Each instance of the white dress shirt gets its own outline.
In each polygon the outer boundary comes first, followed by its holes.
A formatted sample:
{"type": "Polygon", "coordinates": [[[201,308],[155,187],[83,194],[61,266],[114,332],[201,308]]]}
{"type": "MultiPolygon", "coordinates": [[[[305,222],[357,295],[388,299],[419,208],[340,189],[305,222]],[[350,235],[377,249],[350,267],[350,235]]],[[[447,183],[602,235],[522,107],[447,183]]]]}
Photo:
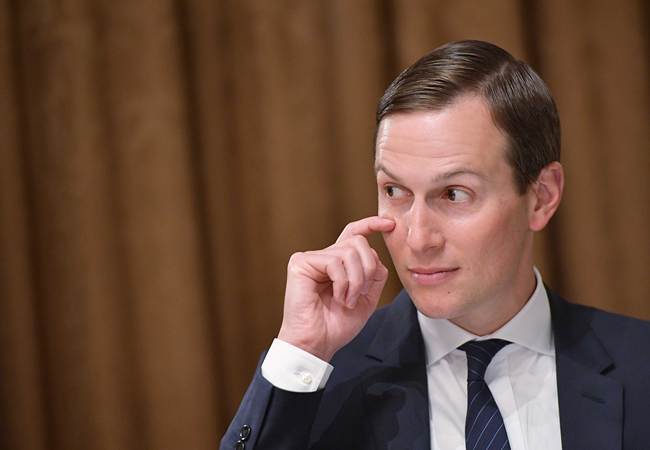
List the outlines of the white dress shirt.
{"type": "MultiPolygon", "coordinates": [[[[468,341],[498,338],[513,342],[496,354],[486,371],[485,378],[502,415],[512,450],[550,450],[561,449],[561,443],[554,346],[548,298],[539,272],[535,269],[536,289],[527,303],[509,322],[491,335],[478,337],[443,319],[432,319],[418,313],[418,319],[424,340],[426,354],[431,444],[431,450],[465,450],[465,421],[467,406],[467,362],[465,352],[456,348],[468,341]]],[[[330,364],[288,343],[275,339],[261,367],[262,375],[276,387],[293,392],[312,392],[324,387],[333,368],[330,364]]]]}
{"type": "Polygon", "coordinates": [[[513,342],[496,354],[486,370],[485,380],[503,417],[510,444],[511,450],[550,450],[561,449],[561,442],[554,345],[548,299],[540,274],[535,269],[536,287],[530,299],[518,313],[500,329],[490,335],[478,337],[443,319],[431,319],[417,312],[424,340],[426,354],[432,450],[465,450],[465,420],[467,408],[467,364],[466,353],[456,348],[468,341],[498,338],[513,342]]]}

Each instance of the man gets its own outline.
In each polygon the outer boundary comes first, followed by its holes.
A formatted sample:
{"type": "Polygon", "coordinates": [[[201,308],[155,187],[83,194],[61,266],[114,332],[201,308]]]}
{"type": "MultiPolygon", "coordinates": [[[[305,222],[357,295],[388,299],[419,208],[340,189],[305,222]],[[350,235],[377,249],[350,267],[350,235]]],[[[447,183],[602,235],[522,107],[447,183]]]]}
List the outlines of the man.
{"type": "Polygon", "coordinates": [[[650,364],[646,348],[650,340],[650,324],[569,303],[544,287],[541,276],[533,266],[533,238],[552,218],[561,200],[564,177],[560,162],[560,129],[555,104],[545,84],[530,67],[492,44],[465,40],[438,48],[401,73],[386,91],[378,106],[375,157],[379,215],[348,224],[334,244],[322,250],[293,254],[288,267],[283,323],[221,444],[221,449],[493,449],[650,449],[650,364]],[[372,233],[381,232],[405,290],[388,307],[374,311],[389,273],[365,238],[372,233]]]}

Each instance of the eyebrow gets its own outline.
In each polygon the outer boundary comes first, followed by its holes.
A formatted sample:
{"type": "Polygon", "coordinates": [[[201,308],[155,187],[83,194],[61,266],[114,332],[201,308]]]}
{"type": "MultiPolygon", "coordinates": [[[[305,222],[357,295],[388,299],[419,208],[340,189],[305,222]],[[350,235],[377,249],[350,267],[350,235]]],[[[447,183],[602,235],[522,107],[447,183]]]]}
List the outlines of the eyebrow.
{"type": "MultiPolygon", "coordinates": [[[[458,176],[463,175],[468,175],[476,177],[480,179],[484,179],[484,176],[472,170],[468,169],[456,169],[458,170],[453,170],[436,175],[432,179],[433,182],[438,182],[458,176]]],[[[378,163],[375,167],[375,174],[377,174],[380,170],[391,178],[401,183],[403,182],[399,177],[394,174],[383,165],[378,163]]]]}
{"type": "Polygon", "coordinates": [[[375,165],[375,174],[376,174],[381,171],[383,172],[391,178],[401,183],[402,181],[399,177],[394,174],[384,166],[380,163],[375,165]]]}

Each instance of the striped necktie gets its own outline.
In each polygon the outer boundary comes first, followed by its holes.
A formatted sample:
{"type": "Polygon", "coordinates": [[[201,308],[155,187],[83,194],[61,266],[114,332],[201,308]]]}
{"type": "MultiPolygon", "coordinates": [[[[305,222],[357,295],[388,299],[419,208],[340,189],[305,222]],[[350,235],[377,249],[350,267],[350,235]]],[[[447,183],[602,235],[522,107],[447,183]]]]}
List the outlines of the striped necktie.
{"type": "Polygon", "coordinates": [[[468,404],[465,430],[467,450],[499,450],[510,449],[508,438],[504,424],[503,418],[489,389],[484,379],[487,367],[495,354],[510,342],[498,339],[491,339],[482,341],[469,341],[458,348],[466,352],[468,363],[468,404]]]}

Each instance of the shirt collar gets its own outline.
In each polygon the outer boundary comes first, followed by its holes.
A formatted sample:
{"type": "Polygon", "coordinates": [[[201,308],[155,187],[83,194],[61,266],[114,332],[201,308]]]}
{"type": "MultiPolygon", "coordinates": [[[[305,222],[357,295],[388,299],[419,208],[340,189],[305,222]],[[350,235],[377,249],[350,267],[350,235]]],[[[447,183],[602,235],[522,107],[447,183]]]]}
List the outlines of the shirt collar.
{"type": "Polygon", "coordinates": [[[551,324],[550,310],[547,293],[544,287],[541,276],[537,268],[533,268],[536,280],[536,286],[534,292],[520,311],[508,322],[492,334],[479,337],[459,327],[448,320],[429,318],[418,311],[417,315],[425,346],[427,366],[433,364],[466,342],[472,340],[481,340],[495,338],[503,339],[527,348],[535,352],[551,356],[555,354],[551,324]]]}

